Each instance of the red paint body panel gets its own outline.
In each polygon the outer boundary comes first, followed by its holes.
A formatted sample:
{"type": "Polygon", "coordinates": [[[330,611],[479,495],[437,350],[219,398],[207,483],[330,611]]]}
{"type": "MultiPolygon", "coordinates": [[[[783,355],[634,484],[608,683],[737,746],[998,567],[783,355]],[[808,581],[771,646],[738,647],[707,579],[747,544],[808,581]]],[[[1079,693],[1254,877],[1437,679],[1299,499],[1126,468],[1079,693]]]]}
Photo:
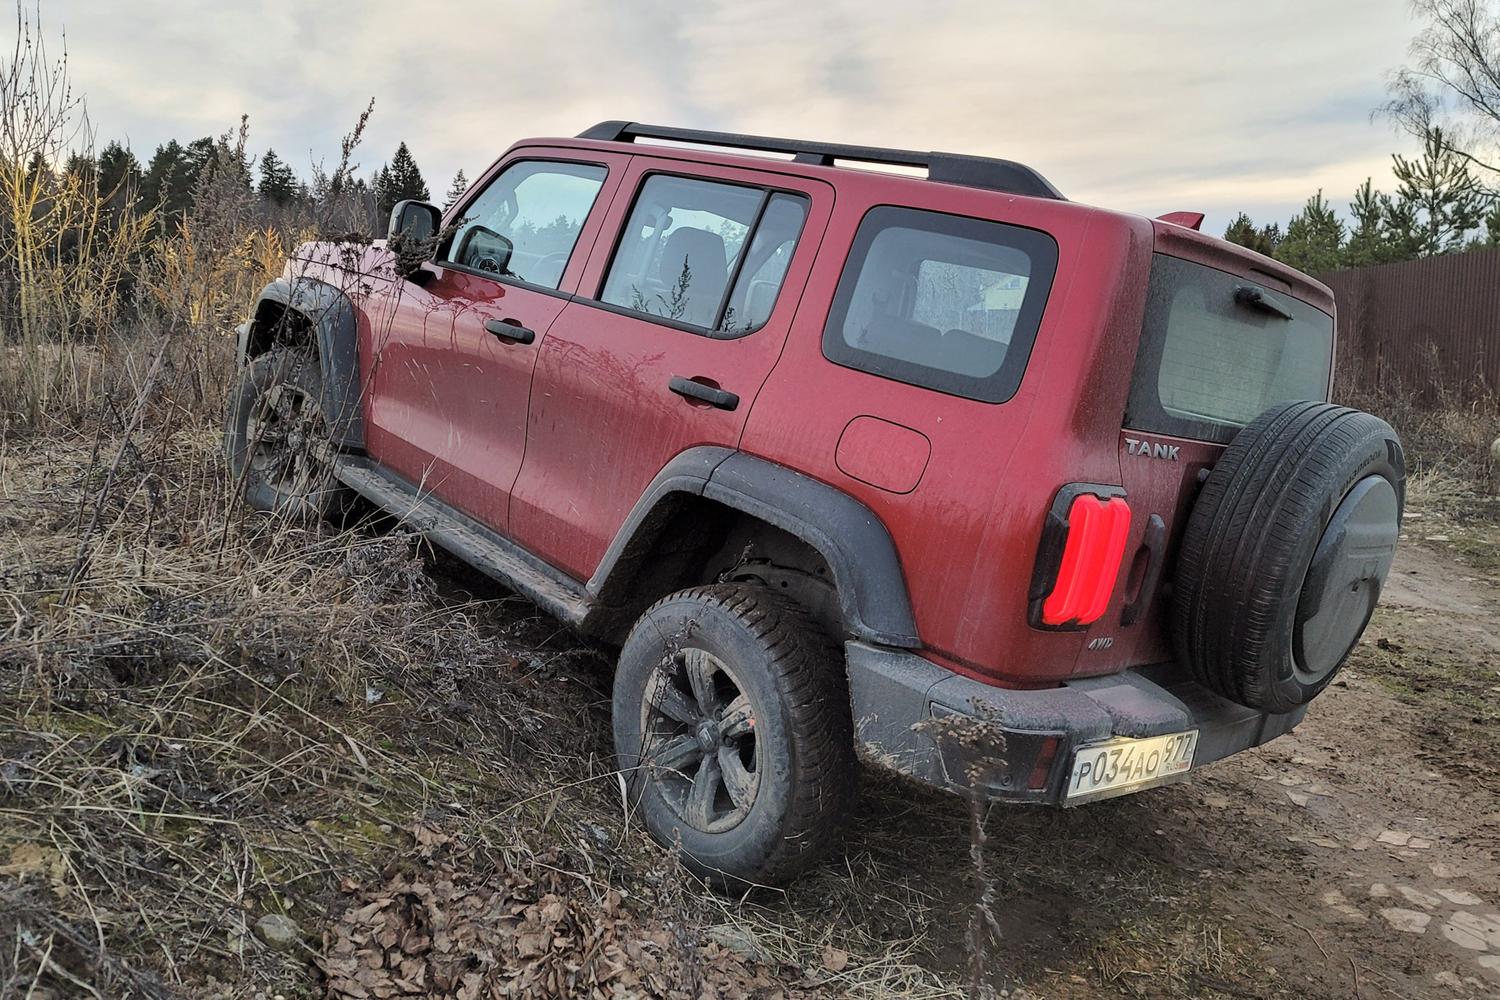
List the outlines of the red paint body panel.
{"type": "MultiPolygon", "coordinates": [[[[772,186],[809,195],[809,212],[780,293],[766,325],[737,339],[714,339],[636,315],[613,312],[580,300],[566,306],[543,346],[532,392],[527,461],[515,491],[512,532],[519,543],[579,579],[589,578],[633,506],[662,467],[687,448],[705,444],[736,447],[756,393],[779,358],[834,201],[831,186],[799,177],[701,166],[637,154],[627,176],[626,189],[632,193],[646,174],[667,172],[772,186]],[[673,376],[697,379],[738,394],[742,402],[731,412],[676,395],[667,389],[673,376]]],[[[599,240],[583,274],[582,288],[587,295],[599,289],[613,249],[612,240],[599,240]]],[[[632,208],[632,197],[621,196],[609,211],[608,230],[617,232],[632,208]]]]}
{"type": "Polygon", "coordinates": [[[886,420],[868,416],[859,416],[849,422],[838,442],[835,458],[839,470],[849,477],[890,492],[900,494],[910,493],[919,484],[931,455],[931,442],[920,432],[886,420]]]}
{"type": "MultiPolygon", "coordinates": [[[[370,373],[364,399],[367,453],[379,463],[496,530],[508,532],[511,491],[522,466],[533,371],[549,330],[580,278],[586,253],[597,234],[630,158],[618,155],[589,158],[610,168],[555,295],[450,267],[424,265],[434,275],[426,285],[385,283],[370,290],[360,341],[361,371],[370,373]],[[500,340],[483,328],[491,318],[533,329],[537,339],[532,345],[500,340]]],[[[494,175],[516,160],[566,155],[566,151],[533,148],[500,159],[469,192],[476,195],[494,175]]]]}
{"type": "Polygon", "coordinates": [[[1160,597],[1133,626],[1121,625],[1121,610],[1138,595],[1148,518],[1161,516],[1171,546],[1181,534],[1198,474],[1222,450],[1216,445],[1179,440],[1179,461],[1145,460],[1126,451],[1122,426],[1140,332],[1153,253],[1166,253],[1253,277],[1332,312],[1328,289],[1289,268],[1179,225],[1053,200],[1034,199],[890,174],[708,151],[552,138],[520,144],[502,158],[567,157],[609,165],[609,176],[566,270],[560,296],[450,271],[423,289],[396,283],[374,249],[362,264],[371,291],[360,298],[360,340],[369,450],[382,464],[430,488],[576,579],[587,580],[652,478],[684,449],[705,444],[737,448],[833,485],[864,503],[895,540],[925,657],[958,672],[997,685],[1039,687],[1171,658],[1160,597]],[[821,353],[824,324],[857,227],[870,208],[896,205],[998,221],[1047,233],[1057,245],[1059,263],[1019,390],[1005,403],[979,402],[832,364],[821,353]],[[803,192],[811,198],[809,215],[769,322],[749,337],[720,341],[592,303],[641,179],[651,171],[679,172],[803,192]],[[1100,615],[1088,628],[1057,632],[1028,625],[1028,594],[1045,518],[1059,489],[1070,482],[1124,486],[1128,508],[1112,525],[1101,559],[1115,552],[1116,580],[1079,598],[1084,613],[1100,615]],[[666,388],[673,375],[697,378],[738,394],[739,406],[727,411],[684,399],[666,388]],[[513,317],[539,334],[531,346],[496,343],[480,335],[487,317],[513,317]]]}

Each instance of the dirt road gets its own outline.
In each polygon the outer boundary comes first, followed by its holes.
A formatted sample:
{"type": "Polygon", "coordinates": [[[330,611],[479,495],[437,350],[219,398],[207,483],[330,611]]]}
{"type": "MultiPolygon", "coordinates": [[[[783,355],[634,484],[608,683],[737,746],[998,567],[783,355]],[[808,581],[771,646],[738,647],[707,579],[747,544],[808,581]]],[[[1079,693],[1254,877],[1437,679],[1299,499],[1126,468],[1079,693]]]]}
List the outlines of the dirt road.
{"type": "MultiPolygon", "coordinates": [[[[1199,772],[1186,784],[1067,812],[993,809],[986,821],[1003,938],[987,957],[993,985],[1033,996],[1436,997],[1500,996],[1500,613],[1500,589],[1442,552],[1409,544],[1403,549],[1381,608],[1347,670],[1293,736],[1199,772]]],[[[825,891],[848,907],[848,921],[889,922],[892,936],[924,932],[930,961],[953,981],[964,977],[964,935],[972,892],[964,808],[941,798],[880,784],[866,793],[846,872],[793,892],[793,906],[825,891]]]]}

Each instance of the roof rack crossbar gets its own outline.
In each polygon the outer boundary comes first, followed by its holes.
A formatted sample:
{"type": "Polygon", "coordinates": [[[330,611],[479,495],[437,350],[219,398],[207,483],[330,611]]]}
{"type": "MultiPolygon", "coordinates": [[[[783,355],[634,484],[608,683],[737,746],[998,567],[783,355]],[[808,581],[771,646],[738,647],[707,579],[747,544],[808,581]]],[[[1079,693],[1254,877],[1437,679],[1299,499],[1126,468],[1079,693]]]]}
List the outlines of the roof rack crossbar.
{"type": "Polygon", "coordinates": [[[606,121],[598,124],[579,134],[578,138],[614,142],[633,142],[638,139],[649,139],[741,149],[792,154],[794,162],[828,166],[840,160],[899,166],[926,168],[930,180],[1033,197],[1063,200],[1061,193],[1037,171],[1030,167],[1010,160],[949,153],[916,151],[808,141],[652,125],[621,121],[606,121]]]}

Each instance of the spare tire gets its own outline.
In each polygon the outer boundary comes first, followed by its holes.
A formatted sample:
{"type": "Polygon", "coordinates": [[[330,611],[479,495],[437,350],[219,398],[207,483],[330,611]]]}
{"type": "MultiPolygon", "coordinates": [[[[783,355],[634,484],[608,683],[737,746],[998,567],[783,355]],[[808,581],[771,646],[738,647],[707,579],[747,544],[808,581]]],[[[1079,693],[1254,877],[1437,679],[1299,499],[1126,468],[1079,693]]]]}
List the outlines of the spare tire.
{"type": "Polygon", "coordinates": [[[1281,403],[1259,416],[1234,438],[1208,476],[1190,514],[1174,573],[1171,624],[1177,654],[1202,684],[1235,702],[1271,713],[1287,713],[1307,703],[1329,684],[1367,625],[1392,562],[1404,506],[1404,457],[1397,435],[1386,422],[1368,413],[1324,402],[1281,403]]]}

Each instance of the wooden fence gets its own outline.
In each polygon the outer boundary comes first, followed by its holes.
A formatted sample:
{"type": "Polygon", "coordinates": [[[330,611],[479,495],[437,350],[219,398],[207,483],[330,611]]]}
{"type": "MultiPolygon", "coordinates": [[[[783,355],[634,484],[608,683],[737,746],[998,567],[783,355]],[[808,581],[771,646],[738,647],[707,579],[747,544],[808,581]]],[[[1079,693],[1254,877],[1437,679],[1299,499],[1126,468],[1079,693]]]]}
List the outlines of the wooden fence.
{"type": "Polygon", "coordinates": [[[1361,380],[1364,388],[1408,391],[1430,401],[1441,392],[1450,398],[1467,398],[1500,388],[1500,250],[1483,250],[1318,275],[1336,295],[1341,370],[1361,380]]]}

